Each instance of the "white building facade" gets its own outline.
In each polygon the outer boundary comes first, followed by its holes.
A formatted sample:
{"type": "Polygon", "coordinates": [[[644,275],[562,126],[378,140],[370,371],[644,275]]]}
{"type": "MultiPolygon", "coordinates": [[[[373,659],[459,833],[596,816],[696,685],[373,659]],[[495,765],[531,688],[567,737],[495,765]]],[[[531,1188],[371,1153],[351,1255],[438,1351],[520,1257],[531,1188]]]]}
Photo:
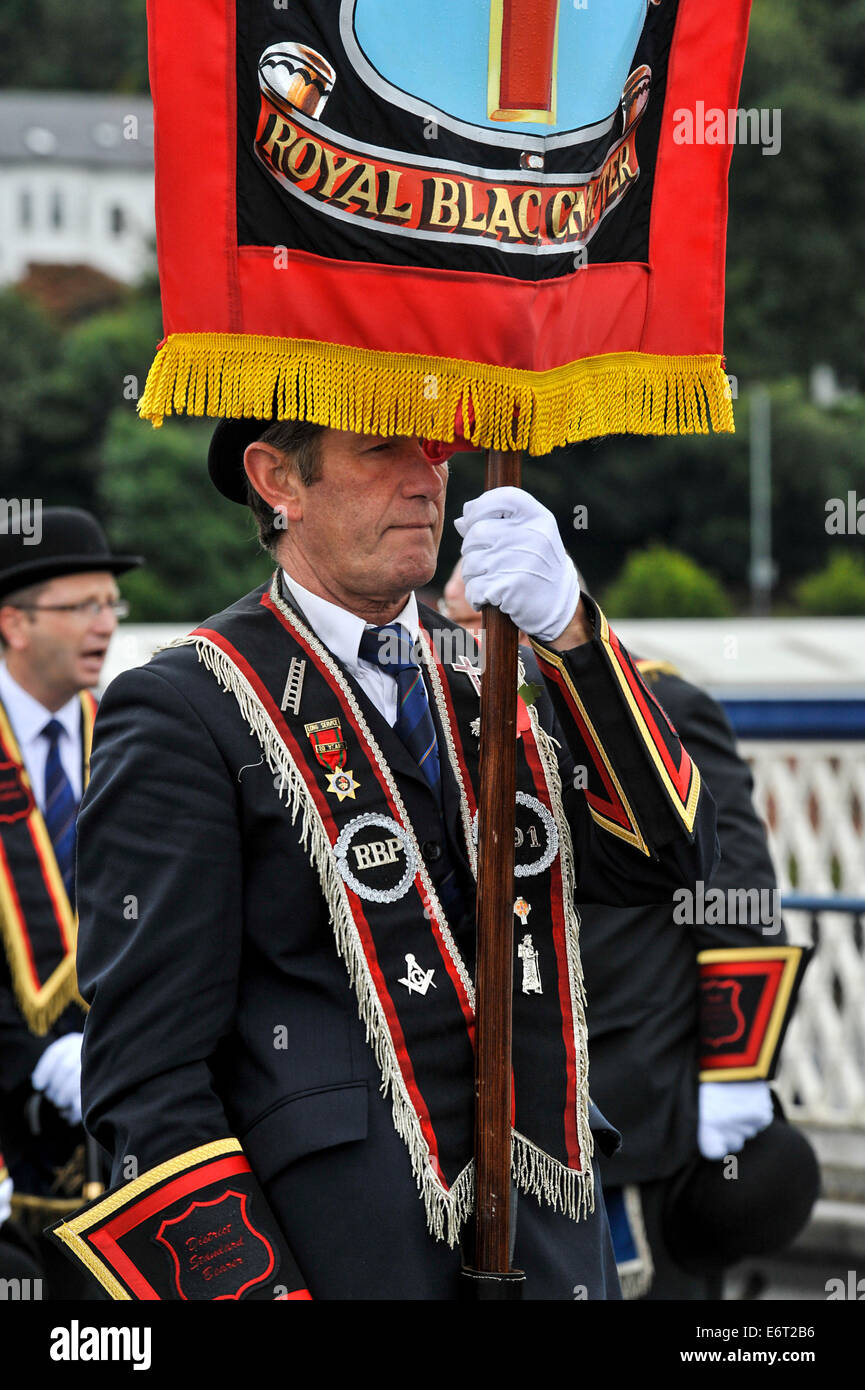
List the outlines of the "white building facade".
{"type": "Polygon", "coordinates": [[[155,239],[152,106],[149,98],[83,93],[7,92],[0,94],[0,284],[15,283],[25,275],[31,264],[84,264],[127,284],[135,281],[155,265],[155,239]]]}

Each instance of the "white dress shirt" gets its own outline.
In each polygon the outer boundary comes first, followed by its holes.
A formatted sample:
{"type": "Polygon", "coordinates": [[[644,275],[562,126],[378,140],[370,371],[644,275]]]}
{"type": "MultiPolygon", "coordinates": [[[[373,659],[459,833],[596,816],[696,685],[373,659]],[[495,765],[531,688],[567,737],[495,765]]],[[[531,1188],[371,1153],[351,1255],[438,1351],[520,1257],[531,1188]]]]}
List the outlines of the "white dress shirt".
{"type": "Polygon", "coordinates": [[[56,718],[63,728],[58,745],[60,759],[77,801],[82,797],[82,712],[79,698],[74,696],[56,712],[51,712],[18,684],[10,674],[5,663],[0,663],[0,700],[4,705],[20,748],[37,804],[43,813],[45,808],[45,781],[49,742],[42,732],[49,721],[56,718]]]}
{"type": "MultiPolygon", "coordinates": [[[[365,629],[375,626],[345,609],[310,592],[283,570],[283,575],[289,592],[318,638],[346,667],[391,726],[395,726],[398,710],[398,690],[396,677],[379,666],[360,659],[358,654],[361,637],[365,629]]],[[[420,629],[416,596],[411,593],[405,606],[393,621],[401,625],[415,642],[420,629]]]]}

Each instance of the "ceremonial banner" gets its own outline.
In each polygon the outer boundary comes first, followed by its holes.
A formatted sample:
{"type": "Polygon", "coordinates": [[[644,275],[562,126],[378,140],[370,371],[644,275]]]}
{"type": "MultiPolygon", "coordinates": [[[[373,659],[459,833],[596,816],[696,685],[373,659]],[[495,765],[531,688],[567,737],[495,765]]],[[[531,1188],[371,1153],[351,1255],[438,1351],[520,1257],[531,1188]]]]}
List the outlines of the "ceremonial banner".
{"type": "Polygon", "coordinates": [[[149,0],[150,60],[156,122],[158,244],[166,336],[149,375],[140,413],[159,424],[171,412],[306,419],[337,428],[451,440],[460,407],[466,435],[478,446],[544,452],[563,443],[613,432],[657,434],[734,428],[721,355],[727,174],[726,122],[701,129],[701,114],[736,107],[750,0],[589,0],[182,0],[149,0]]]}

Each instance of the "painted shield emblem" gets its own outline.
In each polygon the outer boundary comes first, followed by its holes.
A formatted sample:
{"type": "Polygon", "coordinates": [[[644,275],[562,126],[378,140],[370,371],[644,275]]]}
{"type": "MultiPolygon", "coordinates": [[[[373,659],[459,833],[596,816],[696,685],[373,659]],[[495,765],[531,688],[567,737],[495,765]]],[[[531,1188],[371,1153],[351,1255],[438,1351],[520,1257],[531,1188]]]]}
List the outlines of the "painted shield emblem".
{"type": "Polygon", "coordinates": [[[189,1301],[238,1300],[251,1288],[268,1278],[275,1269],[275,1254],[270,1244],[253,1226],[247,1211],[248,1195],[230,1189],[211,1201],[193,1201],[182,1214],[164,1221],[154,1238],[166,1248],[172,1261],[176,1288],[180,1298],[189,1301]]]}
{"type": "Polygon", "coordinates": [[[701,999],[701,1022],[704,1041],[707,1046],[718,1047],[736,1042],[743,1037],[745,1030],[745,1019],[739,1003],[741,985],[736,980],[719,980],[707,982],[702,986],[701,999]]]}
{"type": "Polygon", "coordinates": [[[484,130],[495,132],[494,143],[511,143],[510,134],[578,132],[583,140],[597,136],[616,112],[646,17],[647,0],[605,0],[604,4],[574,5],[568,0],[492,0],[489,5],[456,0],[441,0],[432,10],[426,0],[342,0],[341,31],[348,57],[366,84],[401,107],[428,117],[435,113],[443,124],[474,127],[474,139],[484,130]]]}
{"type": "Polygon", "coordinates": [[[33,809],[33,798],[30,789],[23,783],[19,766],[9,761],[1,761],[0,766],[0,822],[9,824],[27,817],[33,809]]]}

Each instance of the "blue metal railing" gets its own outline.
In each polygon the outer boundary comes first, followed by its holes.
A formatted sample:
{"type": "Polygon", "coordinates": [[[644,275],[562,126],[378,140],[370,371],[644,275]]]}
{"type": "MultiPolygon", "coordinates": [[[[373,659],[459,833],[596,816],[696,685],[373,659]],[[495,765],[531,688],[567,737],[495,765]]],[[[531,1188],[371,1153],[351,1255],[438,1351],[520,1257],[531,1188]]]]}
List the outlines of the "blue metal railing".
{"type": "Polygon", "coordinates": [[[865,740],[865,698],[748,698],[720,697],[737,737],[750,739],[829,740],[865,740]]]}
{"type": "Polygon", "coordinates": [[[840,895],[819,895],[792,893],[787,893],[782,896],[781,909],[806,911],[814,913],[825,911],[834,911],[848,913],[852,915],[865,914],[865,898],[861,897],[840,895]]]}

